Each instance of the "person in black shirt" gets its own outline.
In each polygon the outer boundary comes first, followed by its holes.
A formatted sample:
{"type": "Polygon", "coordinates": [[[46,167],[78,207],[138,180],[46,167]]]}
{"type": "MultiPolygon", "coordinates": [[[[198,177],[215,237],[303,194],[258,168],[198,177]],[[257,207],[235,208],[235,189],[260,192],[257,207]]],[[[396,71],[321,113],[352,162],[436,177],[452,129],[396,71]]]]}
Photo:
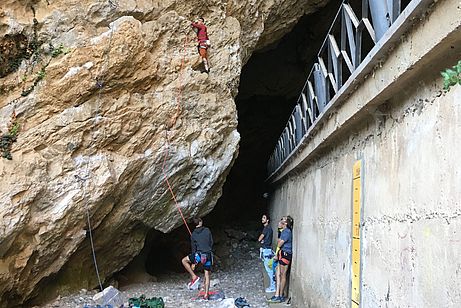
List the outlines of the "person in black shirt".
{"type": "Polygon", "coordinates": [[[272,228],[269,223],[270,221],[269,215],[266,214],[262,216],[261,221],[264,227],[258,239],[261,244],[260,252],[260,256],[264,264],[265,269],[268,275],[270,284],[268,288],[267,287],[265,291],[268,293],[276,291],[273,267],[268,263],[274,255],[272,248],[273,232],[272,228]]]}
{"type": "Polygon", "coordinates": [[[203,223],[201,218],[194,218],[193,221],[196,227],[191,236],[191,254],[182,258],[182,263],[184,267],[191,276],[191,280],[188,284],[188,289],[197,289],[200,278],[194,272],[196,264],[202,264],[205,272],[205,293],[204,298],[208,299],[210,280],[210,276],[213,260],[212,252],[213,240],[211,232],[207,227],[203,227],[203,223]]]}

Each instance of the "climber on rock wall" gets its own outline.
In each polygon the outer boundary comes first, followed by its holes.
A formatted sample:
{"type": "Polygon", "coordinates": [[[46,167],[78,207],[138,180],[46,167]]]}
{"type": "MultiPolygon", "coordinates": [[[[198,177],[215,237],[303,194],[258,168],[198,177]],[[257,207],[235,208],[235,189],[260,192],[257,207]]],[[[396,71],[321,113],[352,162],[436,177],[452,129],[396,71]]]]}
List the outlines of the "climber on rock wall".
{"type": "Polygon", "coordinates": [[[205,24],[204,23],[204,18],[200,17],[196,22],[192,22],[191,25],[193,27],[197,34],[198,44],[197,48],[202,61],[206,72],[209,73],[209,63],[208,58],[207,51],[210,45],[210,43],[207,32],[207,28],[205,24]]]}

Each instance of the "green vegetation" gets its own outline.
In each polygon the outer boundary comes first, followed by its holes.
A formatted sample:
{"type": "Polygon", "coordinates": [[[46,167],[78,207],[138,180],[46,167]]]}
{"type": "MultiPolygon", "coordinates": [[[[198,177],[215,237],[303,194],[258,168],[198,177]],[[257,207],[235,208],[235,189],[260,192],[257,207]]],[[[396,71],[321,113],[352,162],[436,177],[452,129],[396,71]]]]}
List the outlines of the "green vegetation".
{"type": "Polygon", "coordinates": [[[46,74],[46,68],[44,67],[43,66],[39,72],[37,72],[36,82],[37,80],[37,82],[45,78],[46,74]]]}
{"type": "MultiPolygon", "coordinates": [[[[65,48],[63,43],[56,47],[49,43],[49,48],[43,47],[44,41],[38,40],[38,29],[39,23],[35,16],[35,8],[31,6],[34,15],[32,28],[33,33],[28,35],[21,33],[0,37],[0,78],[4,77],[13,72],[19,69],[24,60],[27,60],[24,74],[22,77],[23,88],[21,95],[23,97],[28,96],[34,89],[38,83],[46,78],[46,69],[53,59],[65,54],[69,53],[69,49],[65,48]],[[38,71],[35,68],[41,67],[38,71]],[[35,74],[35,77],[30,75],[35,74]]],[[[13,143],[17,141],[17,137],[20,129],[20,126],[16,118],[16,114],[13,112],[8,128],[7,133],[0,132],[0,153],[3,158],[10,160],[12,159],[11,151],[13,143]]],[[[0,84],[0,94],[4,95],[16,87],[0,84]]]]}
{"type": "Polygon", "coordinates": [[[24,59],[28,59],[33,55],[33,51],[28,41],[26,36],[22,34],[17,34],[13,35],[6,35],[0,39],[0,78],[4,77],[10,73],[15,71],[19,68],[21,64],[24,59]]]}
{"type": "Polygon", "coordinates": [[[441,72],[444,82],[444,90],[448,90],[453,86],[457,84],[461,85],[461,60],[459,60],[457,64],[451,68],[449,68],[441,72]]]}
{"type": "MultiPolygon", "coordinates": [[[[23,89],[21,96],[25,97],[31,93],[34,89],[37,84],[46,77],[46,69],[51,62],[52,58],[56,58],[61,55],[69,53],[69,50],[61,44],[56,48],[50,43],[48,52],[45,52],[39,48],[34,55],[34,61],[38,63],[42,61],[43,59],[42,55],[46,55],[50,57],[48,61],[42,65],[41,69],[37,72],[36,77],[32,85],[26,89],[23,89]]],[[[23,75],[23,82],[27,81],[27,75],[23,75]]]]}
{"type": "MultiPolygon", "coordinates": [[[[38,30],[39,22],[34,16],[32,27],[33,33],[27,35],[25,32],[11,35],[8,34],[0,38],[0,78],[4,77],[13,72],[17,71],[20,67],[24,60],[28,60],[28,67],[25,68],[25,73],[22,78],[22,82],[33,81],[33,85],[26,89],[23,89],[22,96],[26,96],[33,91],[36,84],[45,78],[46,74],[45,70],[53,58],[57,58],[61,55],[69,53],[69,49],[65,48],[63,43],[56,47],[49,43],[49,48],[43,48],[44,41],[39,39],[38,30]],[[41,65],[41,69],[37,74],[35,79],[30,79],[28,76],[37,65],[41,65]]],[[[0,93],[5,94],[7,89],[3,85],[0,89],[0,93]]],[[[32,6],[31,8],[35,17],[35,10],[32,6]]]]}
{"type": "Polygon", "coordinates": [[[65,56],[65,54],[69,53],[69,49],[64,47],[63,44],[60,44],[58,47],[54,47],[54,46],[50,44],[51,49],[51,56],[52,58],[56,58],[61,55],[64,54],[65,56]]]}
{"type": "Polygon", "coordinates": [[[49,61],[46,65],[42,66],[42,68],[37,72],[36,77],[32,85],[26,89],[23,90],[21,94],[21,96],[25,97],[26,96],[30,94],[34,89],[37,84],[46,77],[46,68],[49,64],[50,63],[49,61]]]}
{"type": "Polygon", "coordinates": [[[2,155],[2,158],[9,159],[7,160],[12,160],[11,150],[12,148],[12,144],[17,141],[17,136],[19,132],[20,128],[20,126],[18,122],[17,121],[15,113],[13,113],[12,116],[11,120],[8,127],[8,132],[1,135],[0,138],[0,151],[2,155]]]}

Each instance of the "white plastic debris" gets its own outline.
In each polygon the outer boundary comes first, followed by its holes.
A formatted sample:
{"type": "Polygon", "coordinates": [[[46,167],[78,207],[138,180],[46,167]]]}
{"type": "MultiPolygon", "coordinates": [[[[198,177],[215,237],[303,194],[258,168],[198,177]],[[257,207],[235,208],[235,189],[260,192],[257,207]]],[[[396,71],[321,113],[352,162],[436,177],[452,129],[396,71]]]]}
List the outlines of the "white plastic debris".
{"type": "Polygon", "coordinates": [[[235,308],[236,306],[234,304],[235,299],[233,298],[227,298],[218,303],[220,304],[218,304],[216,307],[219,308],[235,308]]]}
{"type": "Polygon", "coordinates": [[[119,307],[123,305],[126,301],[125,297],[123,295],[120,291],[115,288],[111,286],[109,286],[102,291],[94,295],[93,299],[97,305],[98,304],[102,306],[111,305],[114,307],[119,307]]]}

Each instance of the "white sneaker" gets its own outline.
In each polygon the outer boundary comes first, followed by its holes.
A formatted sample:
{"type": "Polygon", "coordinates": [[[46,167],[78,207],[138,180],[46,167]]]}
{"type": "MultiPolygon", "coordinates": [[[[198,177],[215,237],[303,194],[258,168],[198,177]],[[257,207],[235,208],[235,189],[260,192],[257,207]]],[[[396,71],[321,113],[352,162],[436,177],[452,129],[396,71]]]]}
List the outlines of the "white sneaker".
{"type": "Polygon", "coordinates": [[[271,293],[276,291],[276,289],[274,288],[268,287],[270,288],[266,288],[265,291],[267,293],[271,293]]]}

